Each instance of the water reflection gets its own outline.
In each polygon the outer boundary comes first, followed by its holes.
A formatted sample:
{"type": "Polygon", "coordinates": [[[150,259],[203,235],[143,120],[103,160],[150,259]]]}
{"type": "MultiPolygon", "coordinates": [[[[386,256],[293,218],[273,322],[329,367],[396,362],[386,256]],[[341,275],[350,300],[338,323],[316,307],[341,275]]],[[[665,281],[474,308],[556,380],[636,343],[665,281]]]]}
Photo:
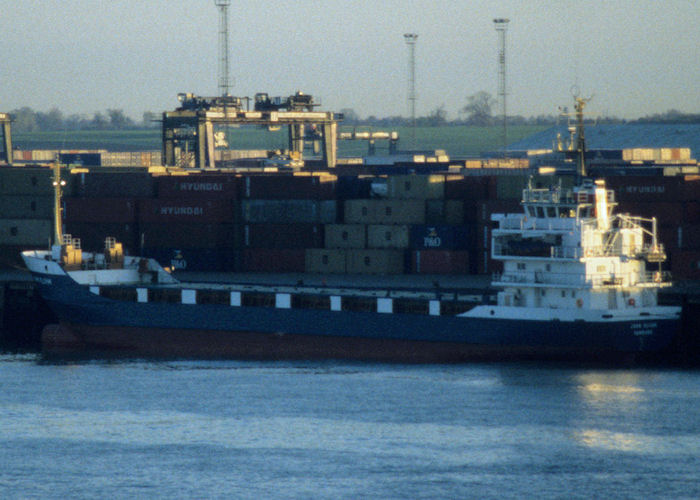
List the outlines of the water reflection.
{"type": "Polygon", "coordinates": [[[631,433],[613,432],[604,430],[588,429],[575,433],[576,440],[582,444],[590,448],[595,448],[615,451],[634,452],[652,451],[654,447],[652,437],[631,433]]]}
{"type": "Polygon", "coordinates": [[[634,432],[623,432],[599,428],[585,428],[591,424],[610,426],[620,421],[625,422],[626,418],[643,410],[646,399],[645,389],[641,385],[640,374],[633,372],[623,373],[585,373],[579,374],[575,377],[577,390],[583,413],[583,429],[575,432],[575,439],[585,446],[591,448],[625,452],[638,452],[649,451],[654,448],[653,441],[649,436],[634,432]]]}
{"type": "MultiPolygon", "coordinates": [[[[642,403],[646,400],[645,391],[641,384],[641,377],[638,373],[610,374],[601,373],[597,374],[583,373],[575,377],[578,393],[585,404],[597,407],[608,405],[637,405],[642,403]]],[[[618,411],[623,407],[617,406],[618,411]]]]}

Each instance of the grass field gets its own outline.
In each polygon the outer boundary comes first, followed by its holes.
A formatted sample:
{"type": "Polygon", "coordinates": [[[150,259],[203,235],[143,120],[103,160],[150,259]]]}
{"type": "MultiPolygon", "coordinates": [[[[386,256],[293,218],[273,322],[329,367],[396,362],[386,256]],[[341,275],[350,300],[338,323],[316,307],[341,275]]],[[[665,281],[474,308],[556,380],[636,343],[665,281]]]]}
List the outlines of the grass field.
{"type": "MultiPolygon", "coordinates": [[[[16,148],[27,150],[34,149],[104,149],[110,151],[140,151],[161,149],[161,129],[149,130],[103,131],[82,131],[17,133],[13,134],[13,143],[16,148]]],[[[410,127],[379,128],[375,127],[356,127],[357,131],[391,131],[396,130],[399,134],[399,149],[424,151],[445,150],[450,156],[476,155],[482,152],[498,150],[502,144],[502,128],[496,127],[443,126],[445,127],[418,127],[415,131],[415,145],[413,139],[413,132],[410,127]]],[[[229,128],[229,143],[231,149],[287,149],[287,131],[283,129],[275,132],[253,127],[229,128]]],[[[364,141],[339,141],[338,146],[340,156],[355,156],[367,154],[367,143],[364,141]]],[[[508,129],[508,142],[514,142],[548,128],[541,126],[513,126],[508,129]]],[[[387,141],[376,141],[376,154],[386,154],[388,150],[387,141]]],[[[340,131],[352,131],[353,127],[341,126],[340,131]]]]}

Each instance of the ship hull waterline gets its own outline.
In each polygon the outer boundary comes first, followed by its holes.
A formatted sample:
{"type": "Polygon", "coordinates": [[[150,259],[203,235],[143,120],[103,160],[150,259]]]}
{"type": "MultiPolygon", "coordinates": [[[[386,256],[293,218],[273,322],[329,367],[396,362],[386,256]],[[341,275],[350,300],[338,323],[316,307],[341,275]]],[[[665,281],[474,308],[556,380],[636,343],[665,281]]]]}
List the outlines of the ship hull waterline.
{"type": "Polygon", "coordinates": [[[45,327],[42,335],[42,353],[47,358],[109,358],[287,360],[346,360],[415,363],[455,363],[475,361],[577,361],[597,363],[630,363],[652,358],[658,351],[612,350],[604,347],[584,346],[513,344],[487,344],[438,341],[408,340],[393,338],[345,337],[239,331],[90,325],[63,322],[45,327]]]}
{"type": "Polygon", "coordinates": [[[42,349],[46,356],[74,355],[159,358],[215,359],[337,359],[412,362],[458,362],[476,360],[575,360],[606,361],[625,360],[640,354],[662,351],[671,344],[678,331],[678,320],[660,319],[592,323],[581,321],[529,321],[487,318],[305,309],[281,309],[266,307],[238,307],[211,304],[194,306],[174,303],[140,303],[109,300],[94,296],[94,300],[61,301],[49,300],[49,305],[60,320],[60,327],[51,326],[42,334],[42,349]]]}

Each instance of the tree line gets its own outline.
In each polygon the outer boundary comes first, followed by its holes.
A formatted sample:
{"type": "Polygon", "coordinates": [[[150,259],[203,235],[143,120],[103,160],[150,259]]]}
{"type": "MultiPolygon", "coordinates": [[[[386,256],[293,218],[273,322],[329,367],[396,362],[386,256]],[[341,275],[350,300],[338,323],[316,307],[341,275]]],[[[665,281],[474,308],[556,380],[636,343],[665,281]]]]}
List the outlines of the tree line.
{"type": "MultiPolygon", "coordinates": [[[[416,117],[416,126],[447,126],[452,125],[491,126],[503,124],[503,114],[495,115],[494,111],[497,101],[492,95],[485,91],[481,91],[467,97],[467,104],[459,110],[459,115],[456,119],[448,120],[444,104],[437,107],[426,116],[416,117]]],[[[663,113],[655,114],[632,120],[609,116],[596,118],[596,123],[607,124],[644,123],[700,123],[700,114],[688,114],[673,109],[663,113]]],[[[362,120],[352,109],[347,108],[340,111],[344,114],[344,124],[352,125],[412,126],[412,119],[400,116],[394,116],[383,118],[372,116],[362,120]]],[[[542,114],[535,116],[507,115],[507,123],[514,126],[521,125],[537,125],[552,126],[562,123],[563,118],[562,114],[557,115],[553,114],[547,115],[542,114]]]]}
{"type": "MultiPolygon", "coordinates": [[[[108,109],[104,112],[95,112],[92,117],[75,114],[66,116],[56,107],[47,112],[35,111],[27,106],[9,112],[13,119],[13,129],[17,132],[58,131],[67,130],[127,130],[159,128],[159,115],[148,111],[143,113],[142,120],[138,122],[129,117],[120,109],[108,109]]],[[[496,100],[489,92],[480,91],[467,97],[467,103],[459,111],[459,117],[450,120],[444,104],[440,105],[424,116],[416,117],[415,124],[419,127],[432,127],[458,125],[481,126],[492,126],[501,124],[503,120],[502,115],[494,115],[496,100]]],[[[628,120],[615,117],[601,117],[595,119],[599,123],[700,123],[700,114],[687,114],[673,109],[663,113],[646,116],[635,120],[628,120]]],[[[343,124],[354,126],[413,126],[413,119],[402,116],[377,117],[373,115],[362,119],[351,107],[339,110],[344,116],[343,124]]],[[[550,114],[526,117],[517,115],[507,117],[507,123],[512,126],[523,125],[533,125],[548,126],[562,123],[562,116],[550,114]]]]}
{"type": "Polygon", "coordinates": [[[129,130],[159,128],[161,124],[157,123],[160,116],[152,112],[143,112],[141,123],[135,121],[124,113],[122,109],[108,109],[104,112],[95,112],[92,117],[78,114],[64,115],[58,108],[53,108],[47,112],[36,111],[29,107],[23,107],[9,112],[13,122],[12,126],[14,132],[30,132],[76,130],[129,130]]]}

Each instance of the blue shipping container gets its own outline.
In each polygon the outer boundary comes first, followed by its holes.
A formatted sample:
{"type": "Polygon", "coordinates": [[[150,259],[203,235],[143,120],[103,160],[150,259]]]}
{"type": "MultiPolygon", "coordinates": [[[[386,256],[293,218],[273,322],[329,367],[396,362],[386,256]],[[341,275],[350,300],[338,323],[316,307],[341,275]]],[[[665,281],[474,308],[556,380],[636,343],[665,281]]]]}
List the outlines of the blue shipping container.
{"type": "Polygon", "coordinates": [[[451,226],[429,225],[415,225],[410,227],[410,235],[409,244],[411,249],[437,249],[444,250],[467,249],[470,245],[470,232],[468,226],[451,226]]]}

